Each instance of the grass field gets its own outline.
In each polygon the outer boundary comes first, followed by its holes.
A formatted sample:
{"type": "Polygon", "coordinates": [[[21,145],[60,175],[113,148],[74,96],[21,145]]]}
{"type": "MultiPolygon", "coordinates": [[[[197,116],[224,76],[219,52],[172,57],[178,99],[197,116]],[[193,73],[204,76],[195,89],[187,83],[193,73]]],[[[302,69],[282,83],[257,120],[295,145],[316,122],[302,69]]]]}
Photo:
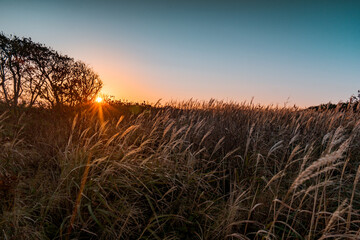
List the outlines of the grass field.
{"type": "Polygon", "coordinates": [[[84,108],[53,111],[45,109],[7,109],[2,105],[0,116],[0,239],[353,239],[360,238],[360,147],[360,114],[350,111],[325,110],[321,111],[290,108],[263,107],[251,104],[240,104],[217,101],[203,102],[190,101],[161,107],[104,105],[96,104],[84,108]]]}

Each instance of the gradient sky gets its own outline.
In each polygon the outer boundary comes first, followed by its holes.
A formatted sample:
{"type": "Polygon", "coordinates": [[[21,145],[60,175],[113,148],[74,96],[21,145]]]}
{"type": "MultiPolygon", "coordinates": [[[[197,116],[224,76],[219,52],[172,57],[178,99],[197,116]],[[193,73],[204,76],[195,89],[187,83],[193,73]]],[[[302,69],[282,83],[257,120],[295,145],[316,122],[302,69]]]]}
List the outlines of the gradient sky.
{"type": "Polygon", "coordinates": [[[249,101],[254,97],[254,102],[265,104],[295,104],[299,106],[308,106],[323,103],[345,101],[360,88],[360,1],[196,1],[152,1],[148,0],[116,1],[103,0],[95,1],[36,1],[0,0],[0,30],[7,34],[30,37],[76,59],[88,63],[100,76],[104,83],[103,92],[114,96],[118,99],[155,102],[162,97],[163,101],[193,99],[206,100],[213,98],[222,100],[249,101]]]}

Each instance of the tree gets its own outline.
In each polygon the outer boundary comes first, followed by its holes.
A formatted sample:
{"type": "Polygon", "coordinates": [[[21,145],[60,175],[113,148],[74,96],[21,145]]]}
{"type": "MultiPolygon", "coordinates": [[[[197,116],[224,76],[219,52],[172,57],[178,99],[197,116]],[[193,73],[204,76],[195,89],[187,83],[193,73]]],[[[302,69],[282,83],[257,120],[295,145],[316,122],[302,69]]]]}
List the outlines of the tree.
{"type": "Polygon", "coordinates": [[[22,38],[23,48],[23,55],[26,56],[26,64],[27,66],[23,74],[24,79],[22,83],[24,91],[23,101],[27,102],[28,106],[31,106],[35,104],[39,98],[43,88],[45,81],[42,73],[35,61],[34,52],[36,52],[36,46],[39,44],[32,42],[30,38],[22,38]]]}
{"type": "Polygon", "coordinates": [[[41,44],[37,43],[32,43],[29,50],[31,53],[31,61],[33,61],[38,71],[37,78],[41,85],[39,93],[40,98],[47,102],[53,107],[59,105],[63,105],[66,103],[64,95],[65,91],[65,83],[67,82],[72,65],[74,60],[67,56],[62,55],[55,51],[41,44]]]}
{"type": "Polygon", "coordinates": [[[1,33],[0,36],[0,77],[1,81],[0,83],[2,95],[3,100],[10,105],[17,106],[19,102],[21,96],[24,92],[24,83],[31,78],[31,65],[28,59],[28,55],[25,49],[26,49],[25,39],[21,39],[15,36],[10,38],[1,33]]]}
{"type": "Polygon", "coordinates": [[[97,74],[89,67],[85,63],[78,61],[73,63],[70,74],[68,80],[65,85],[65,96],[67,97],[67,101],[71,106],[76,105],[93,101],[102,88],[102,82],[97,74]]]}
{"type": "Polygon", "coordinates": [[[89,67],[84,63],[73,59],[65,55],[60,54],[56,51],[42,44],[33,42],[30,38],[19,38],[15,36],[8,37],[1,33],[0,34],[0,99],[10,105],[17,106],[20,99],[29,106],[31,106],[42,101],[47,103],[53,107],[61,105],[67,105],[72,106],[92,101],[102,88],[102,82],[98,75],[89,67]]]}

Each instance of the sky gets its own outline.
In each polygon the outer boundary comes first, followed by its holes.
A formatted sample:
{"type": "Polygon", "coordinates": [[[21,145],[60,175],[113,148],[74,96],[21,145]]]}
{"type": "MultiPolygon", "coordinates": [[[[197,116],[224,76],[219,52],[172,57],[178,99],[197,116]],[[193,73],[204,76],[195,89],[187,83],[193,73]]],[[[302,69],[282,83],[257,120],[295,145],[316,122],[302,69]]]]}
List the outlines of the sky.
{"type": "Polygon", "coordinates": [[[62,1],[0,0],[0,31],[22,37],[31,37],[34,41],[43,43],[62,53],[83,61],[91,66],[100,76],[104,83],[102,92],[123,100],[155,102],[160,99],[164,102],[171,100],[185,100],[189,99],[208,100],[212,98],[228,101],[249,101],[253,98],[255,103],[280,105],[284,104],[305,107],[323,103],[345,101],[360,88],[360,1],[229,1],[148,0],[116,1],[105,0],[93,1],[62,1]]]}

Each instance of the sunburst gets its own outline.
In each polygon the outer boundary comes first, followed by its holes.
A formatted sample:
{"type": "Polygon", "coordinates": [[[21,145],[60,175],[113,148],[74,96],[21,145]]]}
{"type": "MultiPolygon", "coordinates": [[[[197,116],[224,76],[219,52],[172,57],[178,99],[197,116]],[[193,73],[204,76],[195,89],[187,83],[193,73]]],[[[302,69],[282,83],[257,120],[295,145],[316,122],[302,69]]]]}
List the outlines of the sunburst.
{"type": "Polygon", "coordinates": [[[99,97],[97,97],[95,101],[98,103],[102,103],[103,102],[103,98],[99,97]]]}

